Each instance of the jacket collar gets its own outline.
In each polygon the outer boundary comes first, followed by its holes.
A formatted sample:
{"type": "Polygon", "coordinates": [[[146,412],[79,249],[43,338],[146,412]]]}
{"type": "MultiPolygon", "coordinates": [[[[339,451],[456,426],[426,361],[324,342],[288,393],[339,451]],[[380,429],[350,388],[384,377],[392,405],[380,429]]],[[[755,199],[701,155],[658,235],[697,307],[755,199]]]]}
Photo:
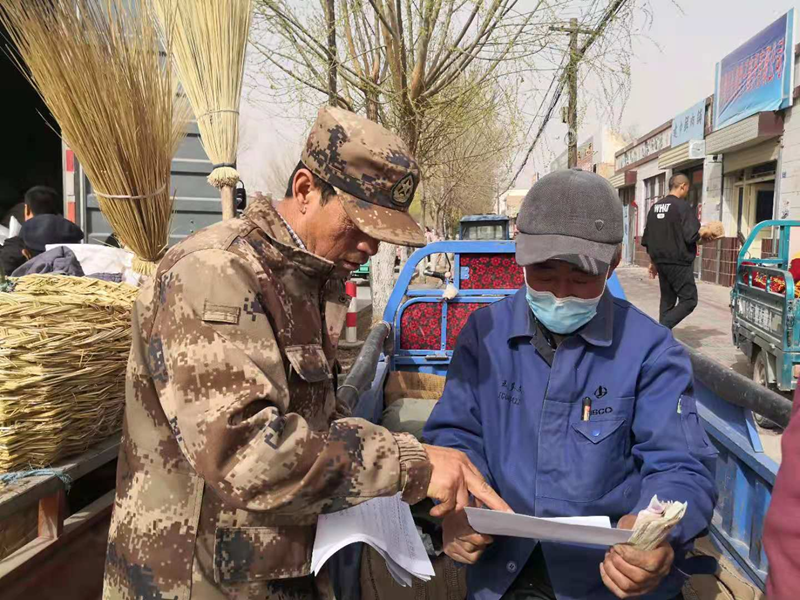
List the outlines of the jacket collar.
{"type": "MultiPolygon", "coordinates": [[[[614,300],[607,288],[599,302],[596,316],[575,334],[581,337],[589,344],[601,347],[609,347],[613,341],[613,316],[614,300]]],[[[537,335],[537,324],[526,298],[527,289],[524,285],[515,295],[512,301],[512,317],[510,331],[508,338],[509,342],[516,338],[526,338],[531,339],[537,335]]]]}
{"type": "Polygon", "coordinates": [[[244,216],[255,224],[273,244],[276,249],[288,259],[297,265],[302,271],[311,276],[316,276],[327,278],[331,275],[335,267],[334,263],[299,247],[293,238],[286,224],[267,198],[260,197],[247,208],[244,216]]]}

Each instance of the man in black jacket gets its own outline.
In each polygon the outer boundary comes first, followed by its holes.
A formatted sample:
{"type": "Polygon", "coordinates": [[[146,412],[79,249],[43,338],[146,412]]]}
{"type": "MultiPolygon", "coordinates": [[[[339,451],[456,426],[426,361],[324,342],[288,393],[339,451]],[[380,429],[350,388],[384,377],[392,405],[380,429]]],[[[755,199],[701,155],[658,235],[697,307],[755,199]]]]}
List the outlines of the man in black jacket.
{"type": "Polygon", "coordinates": [[[696,307],[698,300],[697,288],[694,277],[693,264],[697,251],[697,244],[700,239],[700,223],[693,207],[685,200],[689,193],[690,183],[688,177],[680,173],[672,176],[669,181],[669,194],[650,209],[641,243],[646,248],[651,260],[650,276],[658,275],[661,293],[659,322],[671,329],[688,316],[696,307]]]}
{"type": "MultiPolygon", "coordinates": [[[[54,218],[60,211],[61,201],[56,191],[51,188],[43,186],[36,186],[29,189],[24,196],[25,208],[24,212],[25,222],[23,228],[38,217],[49,216],[45,219],[39,219],[43,223],[37,223],[27,227],[29,231],[43,232],[39,237],[47,243],[64,243],[68,240],[74,243],[82,239],[82,234],[77,240],[74,230],[70,230],[70,235],[66,236],[59,234],[61,230],[70,227],[60,222],[66,220],[62,217],[54,218]]],[[[26,247],[22,234],[17,237],[8,238],[0,248],[0,267],[7,276],[32,257],[42,252],[44,248],[26,247]]],[[[80,232],[80,228],[74,227],[80,232]]]]}

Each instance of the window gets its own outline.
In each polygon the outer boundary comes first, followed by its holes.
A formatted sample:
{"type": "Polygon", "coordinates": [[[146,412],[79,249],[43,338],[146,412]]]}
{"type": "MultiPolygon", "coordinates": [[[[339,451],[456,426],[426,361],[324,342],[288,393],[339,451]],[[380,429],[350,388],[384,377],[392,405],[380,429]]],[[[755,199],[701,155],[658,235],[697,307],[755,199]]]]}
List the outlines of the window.
{"type": "Polygon", "coordinates": [[[774,198],[774,190],[758,190],[756,198],[756,211],[755,220],[756,224],[773,218],[774,198]]]}
{"type": "Polygon", "coordinates": [[[649,213],[650,208],[665,195],[665,188],[666,182],[664,173],[644,180],[645,190],[645,205],[647,213],[649,213]]]}
{"type": "Polygon", "coordinates": [[[472,226],[465,229],[464,234],[464,240],[498,240],[504,238],[504,226],[501,224],[489,224],[485,225],[472,226]]]}

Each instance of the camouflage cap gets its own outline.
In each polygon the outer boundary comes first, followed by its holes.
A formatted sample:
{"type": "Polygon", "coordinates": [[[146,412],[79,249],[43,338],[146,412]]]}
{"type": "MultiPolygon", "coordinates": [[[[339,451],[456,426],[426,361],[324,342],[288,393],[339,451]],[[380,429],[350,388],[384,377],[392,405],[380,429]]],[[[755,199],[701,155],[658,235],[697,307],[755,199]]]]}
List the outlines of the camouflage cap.
{"type": "Polygon", "coordinates": [[[361,231],[376,239],[395,244],[420,247],[425,245],[424,233],[408,212],[420,179],[420,171],[414,159],[400,138],[376,123],[346,110],[327,106],[321,109],[302,153],[301,160],[308,169],[337,189],[347,214],[361,231]]]}

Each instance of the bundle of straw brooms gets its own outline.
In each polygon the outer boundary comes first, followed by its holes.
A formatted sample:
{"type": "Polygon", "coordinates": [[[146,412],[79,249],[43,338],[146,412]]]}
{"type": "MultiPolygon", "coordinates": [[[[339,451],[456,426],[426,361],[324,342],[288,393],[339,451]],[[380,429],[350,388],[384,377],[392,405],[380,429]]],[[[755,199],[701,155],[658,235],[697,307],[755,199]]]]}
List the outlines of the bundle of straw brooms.
{"type": "Polygon", "coordinates": [[[208,178],[209,183],[220,190],[224,220],[235,217],[234,189],[240,177],[236,169],[239,123],[239,110],[245,64],[246,48],[252,13],[252,0],[151,0],[161,24],[164,38],[174,41],[170,45],[181,83],[194,111],[204,148],[214,167],[208,178]]]}
{"type": "MultiPolygon", "coordinates": [[[[153,272],[167,245],[173,202],[170,191],[171,159],[185,132],[190,110],[185,98],[178,93],[171,62],[160,49],[158,28],[153,15],[125,0],[0,0],[0,18],[14,46],[7,48],[49,108],[65,140],[78,157],[97,196],[101,208],[122,245],[135,252],[134,269],[146,274],[153,272]]],[[[12,291],[0,291],[0,472],[47,465],[66,455],[81,451],[120,429],[124,400],[124,370],[130,346],[130,312],[136,288],[84,278],[58,276],[22,278],[11,281],[12,291]]]]}
{"type": "MultiPolygon", "coordinates": [[[[120,0],[0,0],[0,21],[6,28],[14,47],[7,49],[39,93],[61,129],[61,135],[80,161],[96,195],[101,209],[121,243],[135,253],[134,270],[149,275],[166,250],[173,204],[170,187],[171,160],[185,133],[190,109],[185,98],[178,94],[170,60],[165,60],[159,46],[158,28],[148,10],[131,8],[134,3],[120,0]]],[[[169,53],[170,38],[161,40],[169,53]]]]}

